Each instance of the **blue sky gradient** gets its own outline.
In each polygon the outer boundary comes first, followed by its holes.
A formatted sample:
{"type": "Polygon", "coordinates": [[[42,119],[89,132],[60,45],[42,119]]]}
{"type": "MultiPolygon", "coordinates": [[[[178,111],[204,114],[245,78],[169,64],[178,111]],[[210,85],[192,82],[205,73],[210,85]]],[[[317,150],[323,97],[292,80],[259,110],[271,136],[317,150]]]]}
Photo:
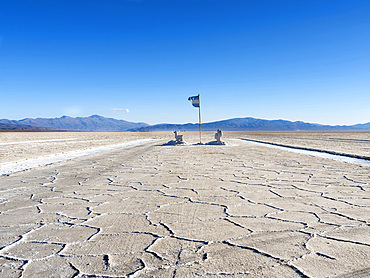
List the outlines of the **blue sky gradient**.
{"type": "Polygon", "coordinates": [[[94,114],[132,121],[143,121],[151,124],[168,122],[175,123],[197,122],[197,111],[187,99],[191,95],[201,94],[202,118],[205,122],[237,117],[253,117],[271,119],[299,120],[324,124],[350,124],[370,122],[370,1],[316,0],[125,0],[65,0],[61,1],[39,0],[13,0],[0,2],[0,118],[17,119],[32,117],[88,116],[94,114]]]}

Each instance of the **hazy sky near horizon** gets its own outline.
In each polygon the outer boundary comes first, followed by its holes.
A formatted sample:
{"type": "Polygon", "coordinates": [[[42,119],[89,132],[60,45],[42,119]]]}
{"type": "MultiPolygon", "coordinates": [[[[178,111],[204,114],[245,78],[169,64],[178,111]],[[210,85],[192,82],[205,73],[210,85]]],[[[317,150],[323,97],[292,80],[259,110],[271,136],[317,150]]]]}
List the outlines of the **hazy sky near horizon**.
{"type": "Polygon", "coordinates": [[[206,122],[237,117],[296,120],[325,124],[350,124],[370,122],[370,1],[346,0],[128,0],[65,0],[61,1],[39,0],[12,0],[0,2],[0,118],[17,119],[32,117],[89,116],[93,114],[151,124],[198,122],[198,112],[186,98],[199,93],[201,97],[202,120],[206,122]]]}

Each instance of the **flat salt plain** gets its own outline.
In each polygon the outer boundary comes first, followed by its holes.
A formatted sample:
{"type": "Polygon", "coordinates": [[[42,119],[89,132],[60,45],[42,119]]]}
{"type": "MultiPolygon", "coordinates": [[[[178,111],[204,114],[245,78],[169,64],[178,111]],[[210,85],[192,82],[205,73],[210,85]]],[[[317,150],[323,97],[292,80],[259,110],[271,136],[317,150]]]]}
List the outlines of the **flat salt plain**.
{"type": "MultiPolygon", "coordinates": [[[[22,163],[27,160],[150,139],[154,140],[79,157],[6,175],[0,177],[0,277],[370,277],[370,167],[261,146],[234,139],[246,139],[370,157],[370,132],[225,132],[223,138],[227,145],[223,146],[194,145],[199,138],[197,133],[184,132],[184,139],[190,144],[182,146],[163,146],[173,138],[173,133],[65,132],[1,132],[0,137],[0,166],[5,163],[22,163]]],[[[213,133],[205,133],[202,139],[206,142],[214,140],[213,133]]]]}

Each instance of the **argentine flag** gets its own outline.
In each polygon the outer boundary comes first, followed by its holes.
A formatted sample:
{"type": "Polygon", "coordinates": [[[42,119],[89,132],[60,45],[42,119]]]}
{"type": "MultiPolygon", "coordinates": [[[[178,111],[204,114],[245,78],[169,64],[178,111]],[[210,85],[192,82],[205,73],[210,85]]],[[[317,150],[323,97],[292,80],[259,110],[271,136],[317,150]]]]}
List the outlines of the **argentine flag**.
{"type": "Polygon", "coordinates": [[[195,96],[192,96],[188,98],[189,102],[190,100],[193,106],[198,108],[200,107],[199,100],[199,95],[195,96]]]}

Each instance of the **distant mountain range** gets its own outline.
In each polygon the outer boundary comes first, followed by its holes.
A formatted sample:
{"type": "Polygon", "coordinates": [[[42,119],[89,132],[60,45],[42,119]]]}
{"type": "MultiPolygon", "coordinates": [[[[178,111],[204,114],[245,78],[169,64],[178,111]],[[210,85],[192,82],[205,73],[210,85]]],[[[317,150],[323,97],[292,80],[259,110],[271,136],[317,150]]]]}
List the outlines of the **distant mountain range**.
{"type": "Polygon", "coordinates": [[[43,131],[52,130],[47,128],[36,127],[28,125],[14,124],[0,123],[0,131],[43,131]]]}
{"type": "MultiPolygon", "coordinates": [[[[370,130],[370,123],[347,126],[335,126],[307,123],[300,121],[293,122],[284,120],[265,120],[248,117],[246,118],[238,118],[206,123],[202,124],[202,130],[209,131],[220,129],[226,131],[321,131],[325,130],[330,131],[359,130],[370,130]]],[[[140,131],[158,131],[175,130],[194,131],[199,130],[199,124],[187,123],[189,124],[161,124],[142,127],[135,130],[140,131]]]]}
{"type": "Polygon", "coordinates": [[[34,119],[30,118],[23,119],[18,121],[14,120],[0,119],[0,124],[14,125],[19,126],[30,126],[35,128],[35,130],[45,129],[52,130],[63,130],[86,131],[125,131],[131,129],[138,129],[149,125],[145,123],[135,123],[111,118],[107,118],[97,115],[93,115],[89,117],[75,117],[63,116],[59,118],[38,118],[34,119]]]}
{"type": "MultiPolygon", "coordinates": [[[[63,116],[59,118],[35,118],[37,119],[27,118],[19,121],[15,120],[0,119],[0,130],[17,130],[21,131],[32,130],[54,130],[89,131],[171,131],[175,130],[190,131],[197,131],[200,125],[191,123],[183,124],[165,124],[149,125],[145,123],[135,123],[111,118],[107,118],[97,115],[93,115],[89,117],[73,117],[63,116]]],[[[265,120],[248,117],[246,118],[238,118],[206,123],[202,124],[202,130],[207,131],[213,131],[219,129],[226,131],[317,131],[341,131],[370,130],[370,123],[351,125],[350,126],[340,125],[333,126],[308,123],[300,121],[293,122],[284,120],[265,120]]]]}

